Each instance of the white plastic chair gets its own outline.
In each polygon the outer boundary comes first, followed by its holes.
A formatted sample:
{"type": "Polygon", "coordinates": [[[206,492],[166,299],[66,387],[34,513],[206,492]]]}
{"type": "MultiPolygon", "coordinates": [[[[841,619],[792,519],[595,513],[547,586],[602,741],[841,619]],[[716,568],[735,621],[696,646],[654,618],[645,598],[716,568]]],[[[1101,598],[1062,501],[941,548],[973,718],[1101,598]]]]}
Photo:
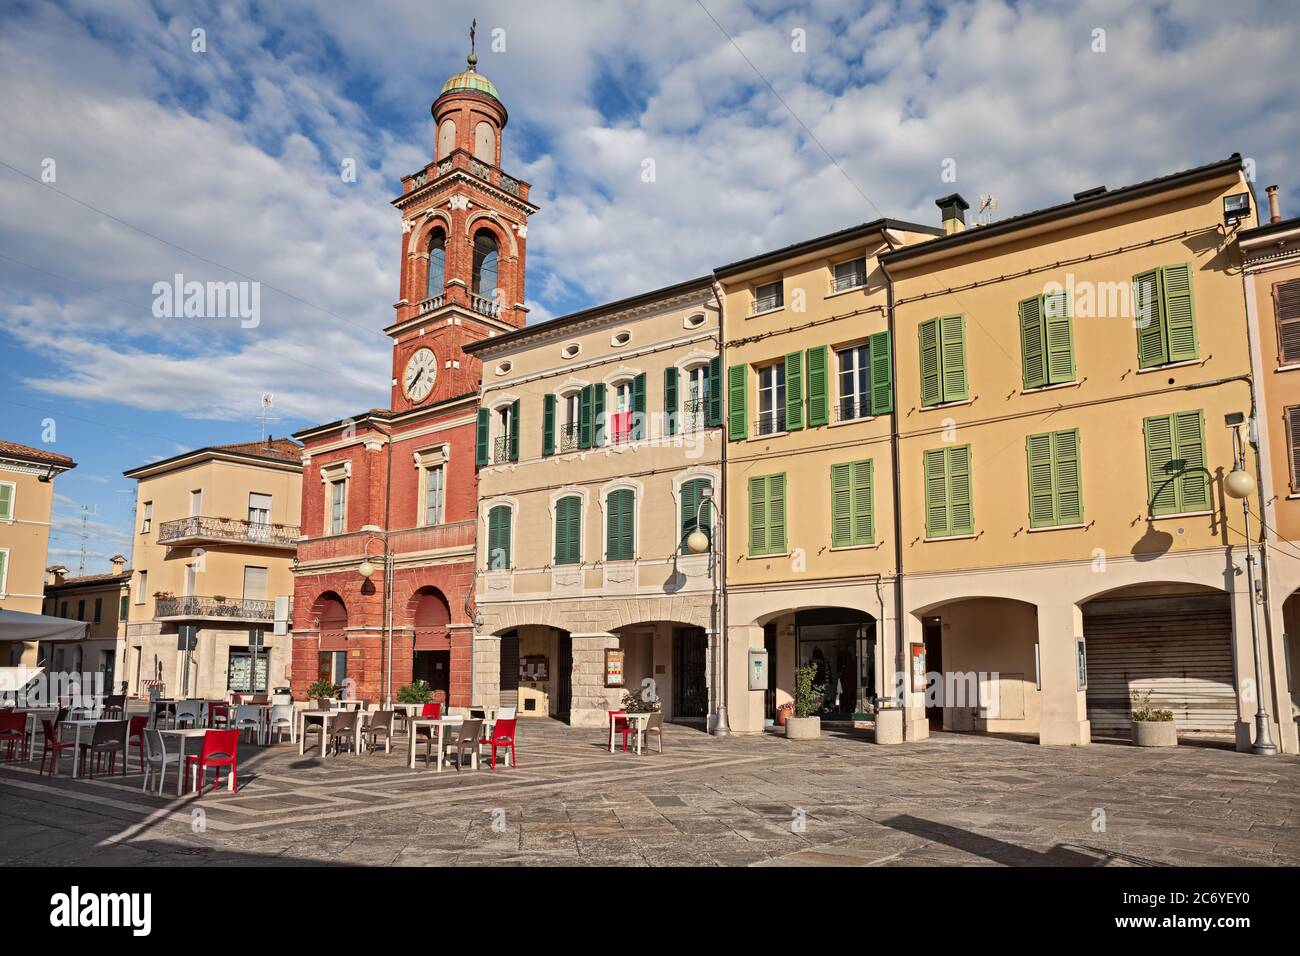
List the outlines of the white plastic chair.
{"type": "Polygon", "coordinates": [[[270,709],[268,721],[266,727],[266,742],[270,743],[271,732],[278,732],[277,740],[282,742],[284,730],[288,729],[291,744],[296,742],[296,731],[294,715],[294,709],[292,704],[274,704],[270,709]]]}
{"type": "Polygon", "coordinates": [[[191,726],[198,727],[204,724],[204,702],[199,700],[187,700],[177,704],[172,726],[181,728],[187,720],[191,726]]]}
{"type": "Polygon", "coordinates": [[[496,719],[501,720],[515,719],[517,715],[517,708],[513,706],[504,706],[499,708],[496,715],[496,719]]]}
{"type": "Polygon", "coordinates": [[[181,772],[179,767],[180,753],[168,754],[165,747],[165,743],[161,734],[157,729],[147,728],[145,732],[146,766],[142,788],[142,792],[147,790],[151,774],[156,771],[158,775],[157,793],[161,796],[165,780],[167,764],[177,763],[177,773],[181,772]]]}
{"type": "Polygon", "coordinates": [[[282,694],[273,694],[270,698],[270,702],[273,706],[286,705],[292,705],[293,701],[292,695],[287,693],[282,694]]]}
{"type": "Polygon", "coordinates": [[[260,707],[249,705],[240,705],[235,708],[231,728],[241,732],[245,730],[253,731],[255,741],[261,743],[263,730],[262,711],[260,707]]]}

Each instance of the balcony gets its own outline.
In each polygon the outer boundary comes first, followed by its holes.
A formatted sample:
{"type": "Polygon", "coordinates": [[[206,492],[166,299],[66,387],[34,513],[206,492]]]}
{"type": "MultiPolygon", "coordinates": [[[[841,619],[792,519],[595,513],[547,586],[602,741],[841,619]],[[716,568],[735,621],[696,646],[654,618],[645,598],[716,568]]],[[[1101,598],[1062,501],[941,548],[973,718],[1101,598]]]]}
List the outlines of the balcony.
{"type": "Polygon", "coordinates": [[[409,183],[408,190],[419,189],[456,171],[466,173],[495,187],[523,202],[528,202],[529,185],[506,174],[500,168],[479,159],[463,149],[457,149],[445,158],[418,171],[407,178],[409,183]]]}
{"type": "Polygon", "coordinates": [[[477,294],[470,294],[470,303],[471,307],[476,313],[493,318],[499,318],[501,313],[501,306],[491,298],[482,296],[477,294]]]}
{"type": "MultiPolygon", "coordinates": [[[[389,534],[389,549],[396,554],[437,551],[472,550],[475,540],[476,521],[468,520],[392,531],[389,534]]],[[[297,553],[299,568],[322,562],[360,562],[362,555],[368,553],[373,561],[379,562],[377,556],[382,553],[382,532],[365,531],[306,539],[300,543],[297,553]]]]}
{"type": "Polygon", "coordinates": [[[498,436],[493,440],[492,464],[502,464],[511,461],[509,436],[498,436]]]}
{"type": "Polygon", "coordinates": [[[707,399],[701,398],[687,400],[683,404],[679,422],[681,433],[691,433],[703,430],[706,415],[707,399]]]}
{"type": "Polygon", "coordinates": [[[782,294],[767,295],[769,296],[756,297],[751,308],[751,315],[756,315],[778,309],[783,306],[783,298],[782,294]]]}
{"type": "Polygon", "coordinates": [[[447,301],[446,293],[440,293],[421,301],[418,306],[418,314],[421,315],[431,312],[442,307],[447,301]]]}
{"type": "Polygon", "coordinates": [[[559,430],[558,452],[564,453],[579,450],[580,446],[580,428],[577,422],[562,425],[559,430]]]}
{"type": "Polygon", "coordinates": [[[164,522],[159,527],[157,543],[170,546],[209,544],[243,544],[266,548],[292,550],[296,549],[299,532],[298,526],[251,522],[246,520],[205,516],[193,516],[186,518],[164,522]]]}
{"type": "Polygon", "coordinates": [[[833,277],[831,283],[831,294],[843,292],[866,287],[866,277],[865,272],[855,272],[833,277]]]}
{"type": "Polygon", "coordinates": [[[762,413],[754,424],[756,436],[767,435],[781,433],[786,431],[786,416],[784,406],[776,410],[762,413]]]}
{"type": "Polygon", "coordinates": [[[842,422],[870,417],[870,403],[868,396],[844,396],[834,405],[836,421],[842,422]]]}
{"type": "Polygon", "coordinates": [[[213,596],[190,595],[186,596],[167,596],[155,598],[154,621],[218,620],[256,623],[273,621],[275,601],[271,600],[259,600],[220,598],[213,596]]]}

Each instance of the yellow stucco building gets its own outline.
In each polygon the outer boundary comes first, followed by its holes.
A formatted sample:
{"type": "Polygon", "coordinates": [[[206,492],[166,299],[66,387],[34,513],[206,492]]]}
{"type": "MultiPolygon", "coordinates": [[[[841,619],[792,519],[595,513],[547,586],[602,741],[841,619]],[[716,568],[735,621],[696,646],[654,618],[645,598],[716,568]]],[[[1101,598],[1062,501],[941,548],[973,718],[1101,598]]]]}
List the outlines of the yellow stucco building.
{"type": "Polygon", "coordinates": [[[606,710],[619,706],[628,691],[657,699],[667,719],[704,723],[715,716],[717,585],[721,582],[710,553],[692,553],[684,544],[697,520],[712,534],[712,491],[720,486],[721,404],[718,350],[719,304],[708,276],[483,340],[465,348],[484,363],[478,430],[478,570],[476,576],[475,700],[517,706],[521,717],[555,715],[577,725],[606,726],[606,710]]]}
{"type": "MultiPolygon", "coordinates": [[[[75,462],[66,456],[0,439],[0,609],[35,614],[41,614],[44,591],[44,574],[50,533],[55,477],[75,467],[75,462]]],[[[37,665],[38,648],[34,642],[9,642],[0,635],[0,665],[37,665]]]]}
{"type": "Polygon", "coordinates": [[[129,614],[131,573],[125,556],[118,554],[110,558],[111,572],[68,577],[65,565],[53,565],[46,569],[44,615],[87,622],[85,638],[74,642],[61,642],[42,649],[41,658],[55,671],[97,672],[103,674],[105,693],[117,693],[126,645],[126,628],[129,614]]]}
{"type": "Polygon", "coordinates": [[[124,476],[138,480],[131,592],[124,665],[118,679],[127,681],[128,693],[144,696],[155,682],[163,695],[221,698],[231,691],[260,691],[289,686],[290,634],[276,632],[276,620],[288,621],[301,503],[301,447],[290,440],[269,440],[204,448],[126,471],[124,476]],[[178,649],[188,628],[195,628],[196,644],[188,654],[178,649]],[[285,614],[276,615],[277,599],[285,614]]]}

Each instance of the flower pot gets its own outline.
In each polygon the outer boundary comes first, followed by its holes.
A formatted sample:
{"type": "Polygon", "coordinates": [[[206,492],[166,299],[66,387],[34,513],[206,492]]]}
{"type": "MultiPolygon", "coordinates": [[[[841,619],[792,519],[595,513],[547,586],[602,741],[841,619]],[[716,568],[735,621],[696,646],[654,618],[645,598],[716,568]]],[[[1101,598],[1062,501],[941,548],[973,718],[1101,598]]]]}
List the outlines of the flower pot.
{"type": "Polygon", "coordinates": [[[775,725],[779,727],[783,727],[793,714],[793,705],[788,703],[780,706],[777,710],[775,720],[775,725]]]}
{"type": "Polygon", "coordinates": [[[1144,747],[1172,747],[1177,745],[1176,725],[1173,720],[1165,721],[1134,721],[1130,722],[1132,727],[1132,742],[1135,746],[1144,747]]]}
{"type": "Polygon", "coordinates": [[[816,739],[820,737],[820,718],[815,716],[802,718],[790,716],[784,724],[786,737],[790,739],[816,739]]]}

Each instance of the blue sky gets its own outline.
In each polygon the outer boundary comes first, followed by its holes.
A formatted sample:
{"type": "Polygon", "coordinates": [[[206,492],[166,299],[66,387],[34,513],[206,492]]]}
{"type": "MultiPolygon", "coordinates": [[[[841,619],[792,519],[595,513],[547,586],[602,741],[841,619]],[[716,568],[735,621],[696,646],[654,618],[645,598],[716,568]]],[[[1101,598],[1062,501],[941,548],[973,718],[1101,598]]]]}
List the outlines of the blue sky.
{"type": "Polygon", "coordinates": [[[80,464],[59,480],[51,558],[77,568],[83,506],[95,512],[87,521],[87,572],[107,569],[107,556],[130,549],[133,490],[121,470],[189,448],[257,438],[260,393],[275,393],[275,435],[387,402],[388,324],[397,294],[399,177],[425,165],[433,148],[429,106],[446,76],[463,68],[470,17],[478,17],[480,69],[496,83],[510,112],[503,166],[534,185],[527,297],[534,321],[706,272],[716,265],[881,215],[937,222],[933,199],[950,191],[997,194],[1002,217],[1060,201],[1091,185],[1119,186],[1242,152],[1256,169],[1256,188],[1279,182],[1285,211],[1300,211],[1300,180],[1291,164],[1300,123],[1289,78],[1300,60],[1300,27],[1263,3],[961,3],[723,0],[495,2],[255,3],[103,2],[5,3],[0,16],[0,404],[3,438],[40,446],[47,419],[55,424],[54,448],[80,464]],[[194,281],[254,278],[262,283],[261,323],[154,317],[152,286],[179,273],[194,281]],[[354,183],[339,176],[349,158],[359,171],[354,183]],[[946,160],[956,165],[956,183],[940,178],[946,160]],[[654,182],[642,180],[645,159],[654,160],[654,182]]]}

